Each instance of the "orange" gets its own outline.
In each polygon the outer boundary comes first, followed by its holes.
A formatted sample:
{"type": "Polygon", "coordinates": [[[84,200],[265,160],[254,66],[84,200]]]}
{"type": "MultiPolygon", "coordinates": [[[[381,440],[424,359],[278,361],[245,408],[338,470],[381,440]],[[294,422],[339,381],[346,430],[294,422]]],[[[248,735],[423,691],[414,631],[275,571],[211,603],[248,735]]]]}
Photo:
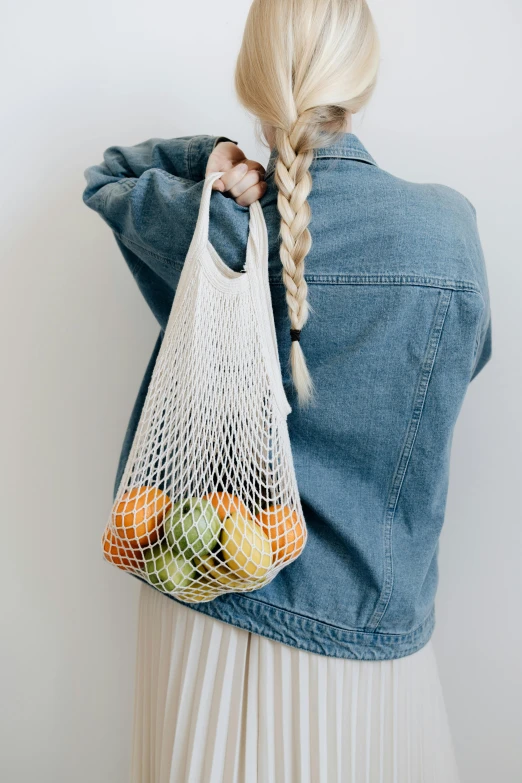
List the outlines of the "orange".
{"type": "Polygon", "coordinates": [[[134,568],[140,568],[142,564],[142,556],[141,551],[133,548],[127,543],[114,535],[108,528],[104,533],[102,541],[103,547],[103,554],[106,560],[123,569],[134,568]]]}
{"type": "Polygon", "coordinates": [[[304,545],[306,537],[304,522],[295,509],[293,512],[288,506],[275,505],[261,511],[257,514],[256,518],[271,542],[272,551],[276,561],[286,561],[300,552],[304,545]]]}
{"type": "Polygon", "coordinates": [[[237,512],[246,520],[251,517],[245,505],[238,497],[227,492],[215,492],[203,496],[203,500],[210,500],[213,506],[216,510],[220,520],[222,521],[232,513],[237,512]]]}
{"type": "Polygon", "coordinates": [[[127,541],[133,548],[142,548],[150,546],[157,541],[161,525],[165,516],[170,510],[172,503],[170,498],[162,491],[156,488],[144,486],[134,488],[124,494],[119,502],[115,505],[112,515],[112,523],[118,536],[127,541]]]}

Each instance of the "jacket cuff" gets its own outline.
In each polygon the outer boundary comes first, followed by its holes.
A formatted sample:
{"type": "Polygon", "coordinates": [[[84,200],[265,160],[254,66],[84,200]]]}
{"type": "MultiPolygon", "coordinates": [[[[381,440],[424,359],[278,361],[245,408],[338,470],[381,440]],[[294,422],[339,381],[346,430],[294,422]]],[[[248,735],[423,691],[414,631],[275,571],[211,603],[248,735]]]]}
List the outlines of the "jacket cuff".
{"type": "Polygon", "coordinates": [[[216,145],[221,141],[230,141],[235,144],[238,142],[227,137],[223,136],[199,135],[192,137],[187,148],[187,158],[188,178],[195,181],[199,181],[205,179],[205,174],[207,166],[208,160],[216,145]]]}

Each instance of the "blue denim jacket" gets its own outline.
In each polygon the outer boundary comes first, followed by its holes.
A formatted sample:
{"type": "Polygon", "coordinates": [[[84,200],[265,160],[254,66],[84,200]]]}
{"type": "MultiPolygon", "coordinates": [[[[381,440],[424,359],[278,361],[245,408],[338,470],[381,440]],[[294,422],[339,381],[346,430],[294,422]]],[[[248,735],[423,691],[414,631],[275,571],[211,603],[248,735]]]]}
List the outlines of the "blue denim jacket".
{"type": "MultiPolygon", "coordinates": [[[[312,248],[304,263],[312,312],[300,338],[317,391],[317,405],[299,410],[288,370],[290,336],[279,252],[279,220],[274,179],[275,150],[271,153],[266,176],[268,187],[261,200],[269,236],[269,276],[284,385],[292,409],[288,422],[298,483],[309,536],[303,554],[261,590],[247,594],[228,594],[192,607],[197,611],[303,650],[342,658],[391,659],[413,653],[429,641],[435,622],[434,600],[437,587],[439,537],[444,519],[453,431],[468,385],[491,356],[491,322],[487,278],[474,207],[462,193],[441,184],[409,182],[380,168],[355,133],[346,133],[336,145],[316,150],[310,170],[314,186],[310,195],[312,248]]],[[[135,281],[161,327],[131,415],[118,466],[114,495],[125,465],[197,217],[208,157],[219,137],[202,135],[169,139],[152,138],[133,147],[112,146],[104,152],[104,162],[85,169],[84,203],[98,212],[110,228],[135,281]]],[[[223,259],[236,271],[243,267],[250,209],[214,190],[211,197],[209,239],[223,259]]]]}

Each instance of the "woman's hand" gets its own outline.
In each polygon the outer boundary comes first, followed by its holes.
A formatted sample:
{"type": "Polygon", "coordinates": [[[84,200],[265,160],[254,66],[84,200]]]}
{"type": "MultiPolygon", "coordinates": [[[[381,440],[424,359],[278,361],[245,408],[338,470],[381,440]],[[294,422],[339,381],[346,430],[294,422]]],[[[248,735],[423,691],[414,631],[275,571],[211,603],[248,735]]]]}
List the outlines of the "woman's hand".
{"type": "Polygon", "coordinates": [[[212,188],[221,192],[225,195],[234,198],[239,205],[248,206],[260,198],[265,193],[267,185],[264,180],[265,169],[259,162],[246,159],[241,149],[234,142],[222,141],[216,145],[208,160],[205,176],[217,171],[225,171],[223,175],[213,183],[212,188]]]}

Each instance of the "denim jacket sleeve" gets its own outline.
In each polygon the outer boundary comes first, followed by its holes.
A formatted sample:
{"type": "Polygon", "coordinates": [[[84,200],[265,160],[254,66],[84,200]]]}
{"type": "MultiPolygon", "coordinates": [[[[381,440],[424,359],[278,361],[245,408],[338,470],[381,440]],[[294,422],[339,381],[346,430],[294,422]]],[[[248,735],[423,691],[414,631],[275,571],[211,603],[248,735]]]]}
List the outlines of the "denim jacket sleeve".
{"type": "Polygon", "coordinates": [[[184,200],[191,197],[195,184],[204,179],[208,159],[218,142],[232,140],[224,136],[196,135],[168,139],[152,138],[133,146],[112,146],[104,151],[103,162],[84,169],[86,184],[82,197],[85,204],[100,214],[105,221],[119,236],[146,247],[150,242],[151,237],[147,227],[154,215],[156,225],[175,203],[175,213],[183,215],[184,200]]]}
{"type": "Polygon", "coordinates": [[[480,286],[483,303],[482,315],[479,321],[475,343],[475,348],[472,371],[471,375],[470,382],[479,374],[492,357],[492,322],[490,301],[490,297],[486,266],[482,244],[480,238],[478,227],[476,208],[466,199],[472,208],[474,219],[474,239],[477,274],[480,286]]]}
{"type": "Polygon", "coordinates": [[[477,341],[474,363],[470,381],[474,379],[487,363],[490,359],[492,354],[492,322],[489,301],[485,308],[477,341]]]}

